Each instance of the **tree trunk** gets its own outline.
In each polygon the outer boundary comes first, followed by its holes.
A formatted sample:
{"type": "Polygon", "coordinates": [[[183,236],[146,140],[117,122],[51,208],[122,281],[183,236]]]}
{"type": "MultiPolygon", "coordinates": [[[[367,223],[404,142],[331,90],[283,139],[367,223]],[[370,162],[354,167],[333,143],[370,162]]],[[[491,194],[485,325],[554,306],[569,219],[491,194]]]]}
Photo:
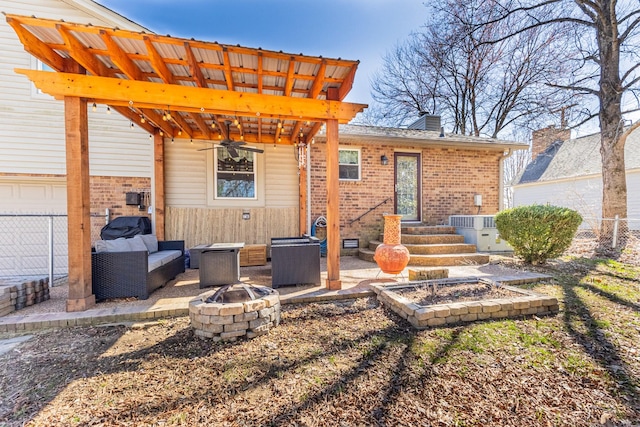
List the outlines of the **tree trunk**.
{"type": "Polygon", "coordinates": [[[627,228],[627,193],[624,148],[626,138],[621,138],[624,131],[621,108],[622,86],[620,75],[620,48],[618,38],[617,20],[615,13],[615,3],[605,0],[600,2],[602,9],[602,19],[596,21],[600,56],[600,113],[602,173],[603,184],[602,207],[602,214],[603,220],[601,226],[600,245],[610,247],[613,239],[613,219],[616,215],[623,220],[619,228],[620,235],[618,241],[623,243],[627,228]]]}

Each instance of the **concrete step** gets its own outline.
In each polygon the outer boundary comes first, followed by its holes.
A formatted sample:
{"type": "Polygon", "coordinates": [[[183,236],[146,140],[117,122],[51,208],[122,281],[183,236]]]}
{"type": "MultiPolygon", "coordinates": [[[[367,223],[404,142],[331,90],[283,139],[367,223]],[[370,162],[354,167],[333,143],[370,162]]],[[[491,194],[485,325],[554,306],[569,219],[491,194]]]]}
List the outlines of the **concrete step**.
{"type": "MultiPolygon", "coordinates": [[[[472,265],[485,264],[489,262],[489,254],[471,253],[461,253],[457,254],[442,254],[428,255],[412,254],[408,266],[445,266],[468,265],[472,265]]],[[[373,258],[374,251],[367,249],[359,249],[359,258],[371,262],[375,262],[373,258]]]]}
{"type": "MultiPolygon", "coordinates": [[[[476,252],[476,246],[472,244],[458,243],[436,244],[402,244],[408,249],[411,254],[447,254],[470,253],[476,252]]],[[[369,241],[369,249],[375,251],[378,245],[382,243],[381,241],[369,241]]]]}
{"type": "Polygon", "coordinates": [[[403,224],[401,227],[401,233],[404,234],[421,235],[444,234],[456,234],[456,230],[455,227],[447,226],[431,226],[417,223],[415,224],[403,224]]]}
{"type": "MultiPolygon", "coordinates": [[[[464,243],[464,236],[456,234],[443,234],[421,235],[412,235],[406,234],[401,236],[401,242],[406,245],[411,244],[449,244],[464,243]]],[[[382,234],[378,240],[383,241],[383,235],[382,234]]]]}

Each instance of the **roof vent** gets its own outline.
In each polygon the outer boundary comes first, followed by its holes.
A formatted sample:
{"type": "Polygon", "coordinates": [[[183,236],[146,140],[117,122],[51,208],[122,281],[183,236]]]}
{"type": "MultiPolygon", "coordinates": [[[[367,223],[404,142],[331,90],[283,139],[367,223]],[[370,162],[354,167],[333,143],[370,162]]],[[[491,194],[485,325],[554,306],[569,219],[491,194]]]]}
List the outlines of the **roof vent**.
{"type": "Polygon", "coordinates": [[[436,115],[423,114],[415,121],[409,125],[408,124],[408,129],[435,131],[439,132],[441,129],[441,117],[436,115]]]}

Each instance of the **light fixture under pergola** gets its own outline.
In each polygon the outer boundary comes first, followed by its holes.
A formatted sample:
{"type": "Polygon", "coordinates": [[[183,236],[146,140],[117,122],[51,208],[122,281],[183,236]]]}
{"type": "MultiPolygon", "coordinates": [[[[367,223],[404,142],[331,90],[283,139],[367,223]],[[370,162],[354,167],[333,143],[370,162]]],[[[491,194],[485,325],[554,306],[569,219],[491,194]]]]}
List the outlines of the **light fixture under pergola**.
{"type": "MultiPolygon", "coordinates": [[[[164,211],[164,137],[208,140],[241,138],[248,143],[282,144],[308,143],[322,126],[326,124],[327,236],[327,289],[340,289],[339,257],[340,253],[338,163],[338,123],[347,123],[367,105],[343,102],[354,81],[358,61],[314,57],[137,32],[15,15],[5,15],[27,52],[52,68],[56,72],[16,69],[17,73],[25,75],[42,91],[64,101],[67,162],[67,192],[69,235],[69,284],[68,311],[84,310],[96,303],[91,292],[90,233],[88,150],[87,104],[105,104],[154,136],[154,153],[156,214],[164,211]],[[238,121],[238,127],[224,125],[227,120],[238,121]]],[[[156,219],[156,233],[164,233],[164,216],[156,219]]]]}

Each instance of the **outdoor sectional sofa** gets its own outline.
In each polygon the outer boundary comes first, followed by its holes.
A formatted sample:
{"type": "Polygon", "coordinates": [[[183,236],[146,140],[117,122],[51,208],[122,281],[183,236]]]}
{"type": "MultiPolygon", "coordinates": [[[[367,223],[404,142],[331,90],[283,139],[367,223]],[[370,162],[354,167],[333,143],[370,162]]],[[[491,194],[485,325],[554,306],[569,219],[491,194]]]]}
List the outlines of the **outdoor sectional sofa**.
{"type": "Polygon", "coordinates": [[[152,292],[185,271],[184,241],[158,241],[155,235],[137,235],[132,238],[120,238],[113,240],[101,240],[96,242],[92,257],[92,288],[97,301],[114,298],[136,297],[140,299],[147,299],[152,292]]]}

